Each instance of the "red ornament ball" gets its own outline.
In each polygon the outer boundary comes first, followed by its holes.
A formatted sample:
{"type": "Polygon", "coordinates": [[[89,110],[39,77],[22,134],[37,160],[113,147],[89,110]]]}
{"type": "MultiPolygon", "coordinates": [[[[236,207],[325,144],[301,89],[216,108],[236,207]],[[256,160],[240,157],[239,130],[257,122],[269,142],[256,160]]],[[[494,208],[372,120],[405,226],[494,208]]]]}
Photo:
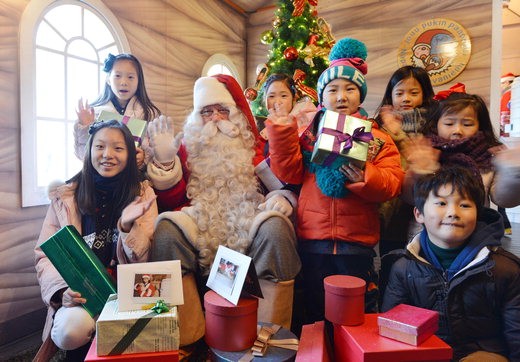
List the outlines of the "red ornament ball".
{"type": "Polygon", "coordinates": [[[257,98],[258,92],[256,89],[249,87],[245,89],[244,94],[247,100],[248,99],[249,101],[253,101],[257,98]]]}
{"type": "Polygon", "coordinates": [[[283,55],[285,60],[290,61],[295,61],[298,57],[298,50],[294,47],[287,47],[284,51],[283,55]]]}

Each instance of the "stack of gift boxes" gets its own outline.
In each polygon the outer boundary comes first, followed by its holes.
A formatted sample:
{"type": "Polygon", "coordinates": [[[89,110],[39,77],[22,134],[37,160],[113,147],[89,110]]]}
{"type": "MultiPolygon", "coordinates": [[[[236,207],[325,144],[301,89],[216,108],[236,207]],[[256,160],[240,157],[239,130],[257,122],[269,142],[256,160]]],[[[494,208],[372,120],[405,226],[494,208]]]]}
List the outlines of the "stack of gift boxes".
{"type": "MultiPolygon", "coordinates": [[[[82,306],[93,318],[97,317],[96,326],[96,335],[87,354],[86,361],[102,361],[107,360],[114,361],[131,359],[135,361],[163,361],[166,355],[169,361],[178,361],[179,333],[177,310],[175,306],[169,307],[161,299],[148,307],[151,309],[120,310],[114,281],[102,264],[85,242],[74,226],[69,225],[62,228],[41,245],[42,249],[72,290],[78,291],[88,301],[82,306]]],[[[178,266],[180,275],[180,264],[178,266]]]]}
{"type": "Polygon", "coordinates": [[[325,314],[326,322],[317,322],[313,325],[303,326],[301,341],[302,348],[298,353],[296,361],[329,360],[354,362],[359,361],[450,361],[452,357],[452,348],[433,334],[438,330],[438,312],[403,304],[399,305],[384,313],[378,314],[364,314],[364,303],[365,281],[359,278],[343,275],[328,276],[324,281],[325,295],[325,314]],[[332,336],[327,338],[328,329],[323,326],[327,323],[332,324],[332,336]]]}

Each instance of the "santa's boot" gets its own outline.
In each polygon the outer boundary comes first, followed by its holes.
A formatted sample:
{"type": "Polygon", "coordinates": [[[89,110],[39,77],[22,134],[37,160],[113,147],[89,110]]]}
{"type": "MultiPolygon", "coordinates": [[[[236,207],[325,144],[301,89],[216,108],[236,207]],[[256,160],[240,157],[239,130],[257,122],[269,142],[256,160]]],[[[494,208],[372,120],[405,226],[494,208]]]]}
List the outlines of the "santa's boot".
{"type": "Polygon", "coordinates": [[[182,278],[184,302],[184,304],[178,306],[180,346],[190,345],[199,340],[205,335],[205,321],[201,303],[197,288],[196,280],[192,273],[186,275],[182,278]]]}
{"type": "Polygon", "coordinates": [[[291,329],[291,324],[293,304],[294,284],[294,280],[275,282],[261,279],[259,280],[264,299],[259,299],[258,316],[258,322],[268,322],[280,325],[287,329],[291,329]]]}

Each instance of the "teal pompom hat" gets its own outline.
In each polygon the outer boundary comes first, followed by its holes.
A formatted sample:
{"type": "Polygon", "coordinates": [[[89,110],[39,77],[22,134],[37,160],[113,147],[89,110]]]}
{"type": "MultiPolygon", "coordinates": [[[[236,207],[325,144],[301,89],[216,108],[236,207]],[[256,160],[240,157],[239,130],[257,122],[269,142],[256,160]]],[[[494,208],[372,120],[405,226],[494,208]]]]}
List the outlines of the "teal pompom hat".
{"type": "Polygon", "coordinates": [[[365,62],[367,57],[367,49],[364,43],[358,40],[351,38],[343,38],[334,45],[329,55],[330,65],[319,77],[317,85],[317,91],[320,105],[322,102],[322,97],[324,89],[328,83],[335,79],[342,78],[350,81],[357,85],[360,91],[360,101],[363,102],[367,93],[367,89],[365,77],[367,73],[367,63],[365,62]]]}

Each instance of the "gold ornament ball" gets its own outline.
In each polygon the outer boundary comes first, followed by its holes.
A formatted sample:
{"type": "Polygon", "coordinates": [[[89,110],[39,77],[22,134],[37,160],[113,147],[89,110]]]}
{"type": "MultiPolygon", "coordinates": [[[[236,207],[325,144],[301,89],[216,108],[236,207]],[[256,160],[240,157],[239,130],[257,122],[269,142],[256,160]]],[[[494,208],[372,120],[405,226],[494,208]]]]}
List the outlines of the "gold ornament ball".
{"type": "Polygon", "coordinates": [[[278,17],[276,17],[273,21],[273,27],[277,28],[278,27],[281,25],[281,19],[278,17]]]}
{"type": "Polygon", "coordinates": [[[262,31],[260,39],[262,43],[266,45],[271,43],[274,39],[274,36],[272,30],[267,30],[263,32],[262,31]]]}

